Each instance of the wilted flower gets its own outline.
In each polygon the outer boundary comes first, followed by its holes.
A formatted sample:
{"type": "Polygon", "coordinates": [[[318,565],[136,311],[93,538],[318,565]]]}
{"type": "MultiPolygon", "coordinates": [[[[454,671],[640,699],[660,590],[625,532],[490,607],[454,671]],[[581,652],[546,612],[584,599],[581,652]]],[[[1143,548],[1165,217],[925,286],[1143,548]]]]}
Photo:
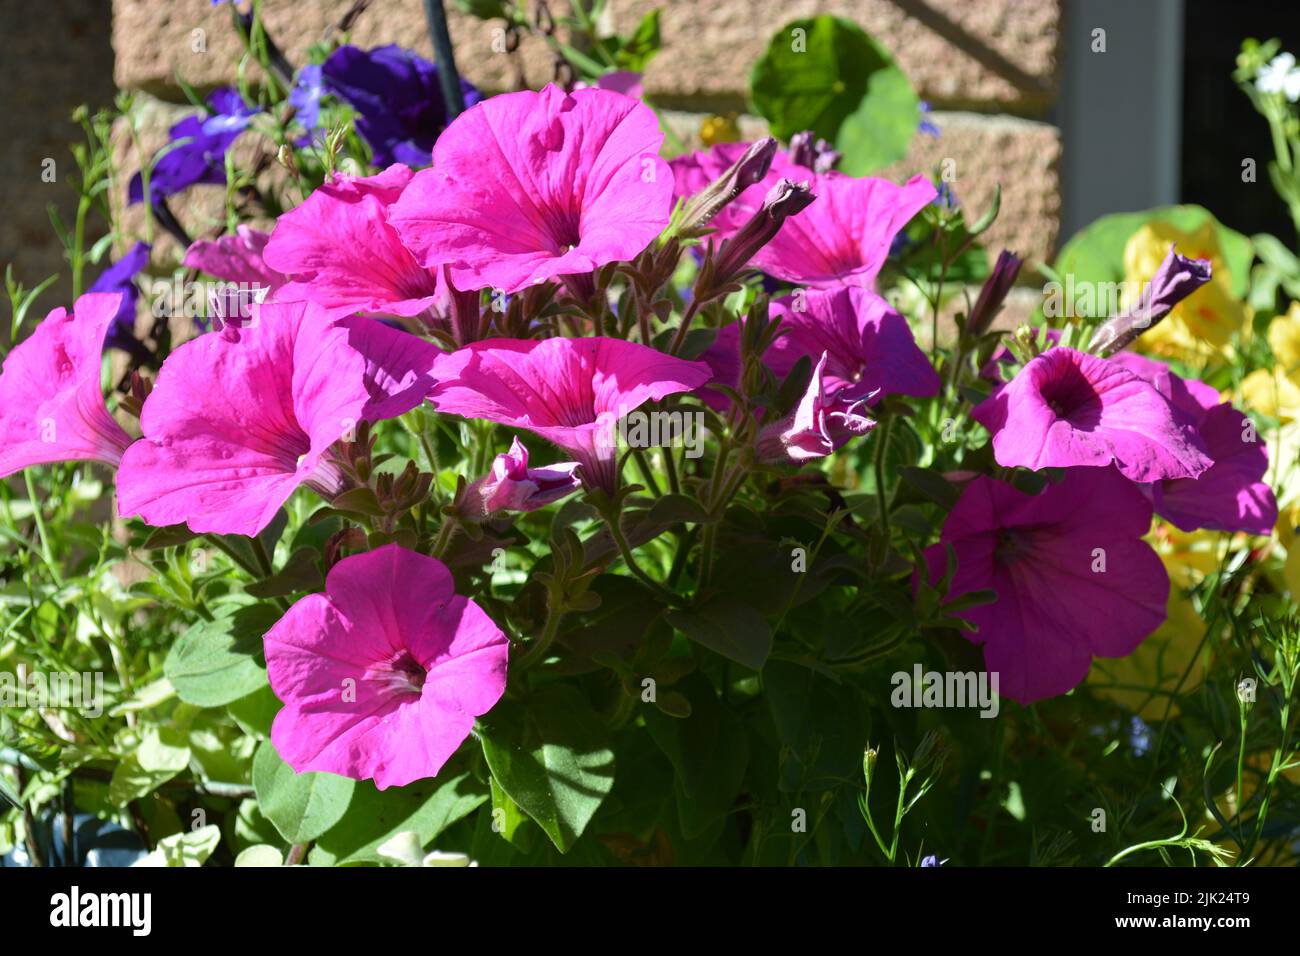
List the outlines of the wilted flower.
{"type": "Polygon", "coordinates": [[[466,488],[463,498],[466,518],[482,518],[508,511],[523,512],[535,510],[579,490],[582,484],[575,473],[580,467],[575,461],[537,468],[528,468],[528,451],[516,436],[509,451],[496,456],[489,473],[466,488]]]}
{"type": "Polygon", "coordinates": [[[828,357],[824,351],[815,367],[805,392],[795,407],[787,416],[760,429],[755,441],[755,453],[761,461],[797,463],[831,454],[852,438],[866,434],[877,423],[863,413],[873,393],[852,399],[843,391],[836,395],[828,395],[823,379],[828,357]]]}

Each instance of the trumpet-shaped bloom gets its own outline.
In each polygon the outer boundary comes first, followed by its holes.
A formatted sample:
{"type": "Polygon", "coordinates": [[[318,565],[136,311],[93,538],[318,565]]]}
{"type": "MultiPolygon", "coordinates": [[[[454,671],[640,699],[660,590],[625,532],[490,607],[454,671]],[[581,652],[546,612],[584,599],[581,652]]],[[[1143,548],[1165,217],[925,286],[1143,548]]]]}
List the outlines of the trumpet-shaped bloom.
{"type": "Polygon", "coordinates": [[[1120,353],[1112,359],[1154,385],[1175,407],[1189,415],[1214,464],[1197,478],[1167,479],[1148,486],[1156,512],[1186,532],[1200,528],[1268,535],[1277,519],[1278,510],[1274,493],[1264,479],[1269,464],[1266,446],[1247,417],[1228,403],[1220,403],[1216,390],[1196,380],[1183,380],[1162,363],[1131,353],[1120,353]]]}
{"type": "Polygon", "coordinates": [[[106,336],[105,346],[124,350],[140,360],[150,360],[152,355],[135,336],[136,309],[139,296],[139,289],[135,282],[136,276],[146,268],[150,259],[151,245],[138,241],[129,251],[102,272],[88,290],[93,293],[120,294],[117,313],[106,336]]]}
{"type": "MultiPolygon", "coordinates": [[[[879,178],[856,178],[833,172],[810,177],[816,200],[798,216],[787,221],[778,234],[756,254],[751,265],[769,274],[793,283],[819,288],[852,285],[874,288],[875,279],[889,253],[894,238],[937,194],[933,184],[919,175],[901,186],[879,178]]],[[[735,204],[738,213],[747,206],[747,195],[742,195],[735,204]]]]}
{"type": "Polygon", "coordinates": [[[1213,464],[1188,414],[1174,407],[1155,387],[1119,364],[1067,348],[1057,347],[1044,352],[1024,366],[1011,382],[995,390],[971,415],[992,433],[995,460],[1006,467],[1022,466],[1036,470],[1047,467],[1108,466],[1113,462],[1126,477],[1141,482],[1198,476],[1213,464]]]}
{"type": "Polygon", "coordinates": [[[1130,653],[1164,621],[1170,580],[1156,552],[1140,538],[1150,529],[1151,505],[1134,485],[1112,468],[1082,468],[1069,470],[1059,484],[1049,484],[1039,495],[1027,495],[1007,484],[982,476],[969,483],[943,525],[939,543],[925,551],[931,581],[942,577],[948,544],[956,551],[956,566],[949,597],[989,588],[997,593],[996,601],[964,609],[958,614],[978,628],[966,638],[984,648],[986,670],[999,675],[999,694],[1025,704],[1068,692],[1087,676],[1092,657],[1123,657],[1130,653]]]}
{"type": "Polygon", "coordinates": [[[472,518],[488,517],[506,511],[532,511],[558,500],[580,489],[581,482],[575,472],[581,467],[575,461],[537,468],[530,468],[527,448],[515,437],[508,452],[496,456],[489,473],[472,484],[465,491],[464,499],[467,515],[472,518]]]}
{"type": "Polygon", "coordinates": [[[906,320],[878,295],[858,287],[843,287],[825,292],[816,290],[785,296],[772,302],[772,312],[781,318],[782,333],[764,356],[765,363],[779,376],[787,375],[801,356],[826,355],[825,388],[828,396],[844,392],[846,397],[860,398],[867,393],[896,394],[925,397],[937,394],[941,385],[937,372],[917,345],[906,320]]]}
{"type": "Polygon", "coordinates": [[[585,485],[612,491],[615,486],[616,427],[619,420],[642,404],[702,386],[711,376],[707,364],[679,359],[642,345],[603,337],[532,340],[498,339],[482,341],[437,358],[431,372],[438,383],[429,397],[439,412],[486,420],[529,430],[567,451],[581,466],[579,474],[585,485]]]}
{"type": "Polygon", "coordinates": [[[853,437],[865,435],[876,423],[860,411],[875,393],[852,399],[841,389],[839,396],[829,394],[825,382],[828,354],[823,352],[815,367],[807,388],[794,409],[784,418],[761,429],[756,439],[756,453],[764,461],[797,463],[831,454],[853,437]]]}
{"type": "Polygon", "coordinates": [[[323,771],[357,779],[372,779],[380,790],[435,776],[470,733],[475,717],[488,712],[505,691],[508,639],[475,602],[455,593],[451,574],[440,561],[390,544],[374,551],[347,557],[329,570],[325,593],[309,595],[296,603],[264,636],[267,670],[273,691],[285,704],[272,724],[272,740],[278,753],[296,772],[323,771]]]}
{"type": "Polygon", "coordinates": [[[101,384],[101,366],[105,338],[118,315],[120,294],[88,293],[77,300],[71,313],[61,307],[52,311],[23,342],[14,347],[4,361],[0,381],[0,478],[32,466],[65,461],[97,461],[116,467],[132,440],[106,410],[101,384]]]}
{"type": "MultiPolygon", "coordinates": [[[[226,152],[247,127],[259,109],[247,105],[234,87],[223,87],[212,92],[206,99],[207,115],[186,117],[169,129],[169,144],[176,144],[154,162],[149,181],[150,204],[155,206],[168,197],[197,184],[222,184],[226,181],[224,160],[226,152]]],[[[128,199],[131,204],[144,200],[142,173],[136,173],[128,184],[128,199]]]]}
{"type": "Polygon", "coordinates": [[[653,111],[639,101],[607,90],[586,89],[567,94],[553,84],[538,92],[526,91],[492,97],[457,117],[434,146],[434,168],[418,172],[393,209],[392,222],[418,260],[428,268],[448,264],[455,287],[462,289],[498,288],[507,293],[562,276],[587,273],[607,263],[632,259],[666,227],[671,212],[672,175],[658,153],[663,135],[653,111]]]}
{"type": "Polygon", "coordinates": [[[415,317],[436,308],[445,298],[436,270],[422,268],[404,245],[390,222],[393,206],[411,181],[411,169],[395,164],[378,175],[364,178],[336,175],[309,196],[304,203],[280,217],[263,254],[266,264],[293,279],[276,292],[277,301],[310,301],[320,305],[331,318],[360,313],[415,317]]]}
{"type": "Polygon", "coordinates": [[[204,334],[180,347],[165,361],[140,416],[144,439],[135,443],[124,457],[118,479],[118,503],[123,516],[137,515],[153,526],[186,523],[193,532],[253,535],[261,531],[298,486],[307,483],[328,498],[342,489],[343,479],[329,449],[363,420],[385,417],[404,400],[388,393],[393,383],[428,387],[405,369],[383,370],[384,353],[368,357],[358,350],[370,336],[329,323],[317,308],[303,304],[258,305],[251,326],[204,334]]]}
{"type": "MultiPolygon", "coordinates": [[[[399,163],[418,167],[427,165],[435,141],[446,125],[446,116],[436,65],[397,45],[387,45],[368,51],[346,45],[334,51],[320,68],[320,79],[324,88],[352,105],[359,113],[355,128],[371,147],[376,167],[399,163]]],[[[482,97],[478,89],[462,78],[460,83],[466,106],[474,106],[482,97]]]]}

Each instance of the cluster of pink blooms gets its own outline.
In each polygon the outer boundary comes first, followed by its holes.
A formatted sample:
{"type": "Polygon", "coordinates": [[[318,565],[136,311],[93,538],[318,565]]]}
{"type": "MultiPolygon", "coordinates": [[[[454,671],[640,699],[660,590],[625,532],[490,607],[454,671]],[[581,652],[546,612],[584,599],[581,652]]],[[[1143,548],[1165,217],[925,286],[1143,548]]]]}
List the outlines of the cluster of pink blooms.
{"type": "MultiPolygon", "coordinates": [[[[605,265],[633,260],[662,235],[678,200],[693,196],[725,172],[746,148],[732,144],[665,163],[658,119],[642,102],[609,90],[549,88],[488,98],[456,119],[436,142],[430,167],[417,172],[399,164],[366,178],[335,175],[264,235],[249,229],[189,248],[186,264],[222,279],[258,282],[271,290],[250,318],[198,336],[167,356],[140,416],[141,437],[133,440],[107,412],[99,380],[104,337],[117,308],[116,296],[90,295],[49,315],[7,358],[0,383],[0,475],[56,461],[97,461],[116,468],[119,512],[154,525],[186,524],[194,533],[256,535],[301,484],[330,500],[349,487],[340,449],[359,425],[396,417],[428,400],[437,412],[526,430],[562,450],[570,462],[535,469],[519,440],[468,486],[478,516],[539,508],[584,487],[612,492],[619,480],[612,430],[621,414],[687,392],[718,407],[740,376],[741,324],[725,326],[699,362],[608,336],[483,338],[459,320],[458,298],[486,291],[514,297],[551,282],[573,291],[605,265]],[[441,330],[452,352],[407,329],[441,330]]],[[[1162,622],[1169,583],[1160,562],[1143,540],[1154,510],[1179,526],[1268,533],[1275,516],[1262,443],[1241,441],[1245,419],[1209,389],[1132,354],[1106,359],[1053,347],[1035,358],[975,410],[1001,466],[1065,470],[1064,478],[1034,497],[987,476],[968,481],[928,558],[938,579],[950,544],[958,557],[951,593],[993,588],[997,601],[965,611],[1006,696],[1028,702],[1068,691],[1084,677],[1092,656],[1126,656],[1162,622]],[[1106,573],[1093,572],[1096,549],[1106,552],[1106,573]]],[[[329,571],[325,592],[298,601],[264,638],[270,682],[285,705],[273,724],[274,745],[295,770],[329,771],[390,787],[435,774],[504,691],[510,642],[478,605],[455,594],[450,572],[436,559],[390,545],[343,559],[329,571]]],[[[759,429],[755,450],[761,460],[794,463],[825,456],[874,425],[868,411],[886,395],[934,396],[941,382],[902,318],[874,289],[894,237],[937,193],[922,177],[902,185],[805,167],[779,151],[764,177],[743,190],[711,222],[718,242],[737,236],[784,184],[806,182],[815,199],[755,252],[748,266],[800,287],[770,306],[785,331],[763,360],[782,378],[806,355],[815,368],[806,392],[786,418],[759,429]]]]}

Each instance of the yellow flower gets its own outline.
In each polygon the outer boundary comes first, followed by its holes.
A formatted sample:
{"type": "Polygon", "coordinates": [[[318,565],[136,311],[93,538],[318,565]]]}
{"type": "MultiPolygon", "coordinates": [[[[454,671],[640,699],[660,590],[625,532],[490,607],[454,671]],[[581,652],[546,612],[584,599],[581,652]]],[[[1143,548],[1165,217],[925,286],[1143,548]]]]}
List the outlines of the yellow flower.
{"type": "Polygon", "coordinates": [[[1094,692],[1149,721],[1179,714],[1176,699],[1171,703],[1169,694],[1187,694],[1200,685],[1206,673],[1209,654],[1207,647],[1201,644],[1206,625],[1191,602],[1178,586],[1171,586],[1165,622],[1128,657],[1117,659],[1100,658],[1095,661],[1087,680],[1094,686],[1094,692]]]}
{"type": "Polygon", "coordinates": [[[1293,376],[1300,371],[1300,302],[1292,302],[1287,312],[1274,318],[1268,328],[1267,337],[1276,362],[1276,367],[1285,374],[1293,376]]]}
{"type": "Polygon", "coordinates": [[[706,148],[720,143],[739,142],[742,135],[737,120],[737,114],[732,113],[724,115],[714,115],[707,117],[702,121],[700,129],[700,140],[706,148]]]}
{"type": "Polygon", "coordinates": [[[1300,418],[1300,386],[1294,378],[1285,374],[1279,368],[1269,369],[1257,369],[1249,374],[1242,380],[1240,388],[1243,401],[1249,410],[1286,422],[1292,422],[1300,418]]]}
{"type": "Polygon", "coordinates": [[[1131,306],[1154,275],[1172,245],[1176,245],[1178,253],[1187,257],[1210,260],[1212,268],[1212,279],[1174,308],[1168,316],[1141,336],[1136,344],[1143,350],[1194,364],[1226,351],[1235,333],[1242,329],[1247,317],[1246,306],[1232,294],[1230,273],[1212,221],[1207,221],[1195,231],[1188,232],[1166,222],[1149,222],[1135,232],[1126,245],[1124,253],[1126,306],[1131,306]]]}
{"type": "Polygon", "coordinates": [[[1177,703],[1170,705],[1169,695],[1178,687],[1178,695],[1186,694],[1199,686],[1205,675],[1209,659],[1208,645],[1201,645],[1206,625],[1186,592],[1216,569],[1218,561],[1219,533],[1201,530],[1186,533],[1162,522],[1155,527],[1152,542],[1163,562],[1171,582],[1166,621],[1127,658],[1096,660],[1087,678],[1097,694],[1134,712],[1145,720],[1162,719],[1168,709],[1169,716],[1178,715],[1177,703]]]}

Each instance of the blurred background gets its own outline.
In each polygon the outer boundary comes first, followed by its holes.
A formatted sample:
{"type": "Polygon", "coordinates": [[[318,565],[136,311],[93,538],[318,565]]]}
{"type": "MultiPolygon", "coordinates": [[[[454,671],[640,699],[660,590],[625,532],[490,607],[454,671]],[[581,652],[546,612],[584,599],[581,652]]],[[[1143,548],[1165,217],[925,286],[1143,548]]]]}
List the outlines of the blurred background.
{"type": "MultiPolygon", "coordinates": [[[[883,172],[898,179],[952,159],[952,190],[964,207],[983,212],[997,183],[1004,184],[1001,216],[986,238],[991,251],[1008,246],[1030,260],[1047,260],[1072,233],[1101,214],[1179,202],[1207,205],[1227,225],[1248,234],[1266,230],[1294,243],[1294,232],[1263,171],[1271,154],[1268,129],[1229,76],[1242,38],[1280,36],[1284,49],[1300,50],[1300,5],[1293,0],[1141,0],[612,0],[612,27],[627,32],[652,8],[660,6],[663,49],[646,71],[646,92],[684,140],[696,142],[710,116],[719,116],[747,139],[764,132],[747,101],[747,76],[777,27],[793,18],[828,13],[854,20],[888,49],[928,106],[935,131],[917,131],[908,156],[883,172]],[[1255,157],[1260,173],[1255,182],[1242,182],[1242,162],[1255,157]]],[[[168,127],[187,111],[180,79],[202,92],[231,80],[239,49],[228,11],[205,0],[0,0],[0,97],[7,122],[0,153],[0,265],[12,263],[16,277],[30,288],[56,272],[62,277],[37,302],[38,315],[68,299],[67,269],[49,217],[51,203],[66,223],[72,220],[76,197],[60,172],[72,164],[68,146],[82,136],[70,117],[75,106],[109,107],[118,88],[138,93],[144,142],[162,143],[168,127]],[[41,174],[53,158],[54,182],[41,174]]],[[[267,26],[292,63],[305,62],[309,46],[333,35],[352,13],[352,42],[365,48],[395,41],[431,57],[421,0],[264,0],[267,26]]],[[[447,3],[459,69],[488,92],[551,79],[552,57],[540,41],[526,37],[516,52],[504,53],[500,29],[447,3]]],[[[462,0],[462,6],[492,7],[486,0],[462,0]]]]}

